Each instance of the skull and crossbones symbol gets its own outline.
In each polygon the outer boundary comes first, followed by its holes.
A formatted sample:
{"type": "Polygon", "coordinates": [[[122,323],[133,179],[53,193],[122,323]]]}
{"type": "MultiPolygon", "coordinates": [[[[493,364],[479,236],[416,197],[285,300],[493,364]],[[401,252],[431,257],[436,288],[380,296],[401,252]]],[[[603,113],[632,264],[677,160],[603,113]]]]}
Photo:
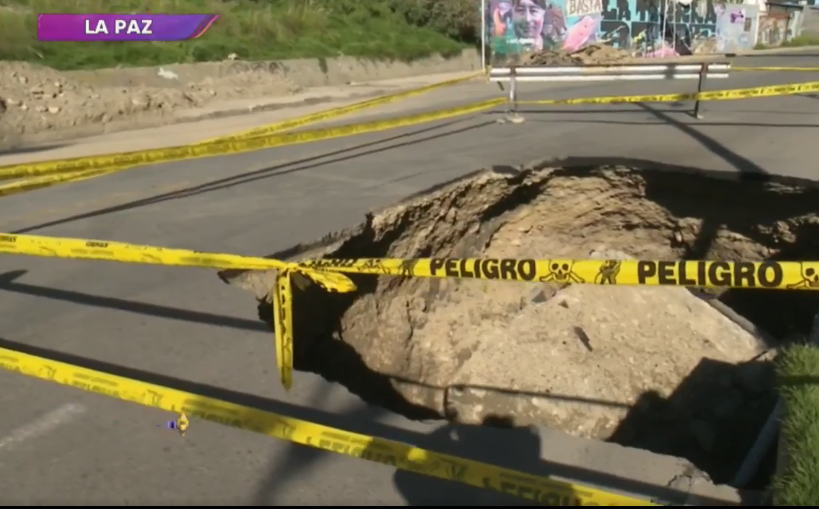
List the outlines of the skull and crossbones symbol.
{"type": "Polygon", "coordinates": [[[819,290],[819,263],[813,262],[800,262],[802,280],[796,283],[787,285],[787,289],[802,289],[819,290]]]}
{"type": "Polygon", "coordinates": [[[545,275],[538,280],[542,282],[568,284],[571,283],[585,283],[585,280],[573,272],[573,260],[551,260],[548,266],[549,272],[545,275]]]}

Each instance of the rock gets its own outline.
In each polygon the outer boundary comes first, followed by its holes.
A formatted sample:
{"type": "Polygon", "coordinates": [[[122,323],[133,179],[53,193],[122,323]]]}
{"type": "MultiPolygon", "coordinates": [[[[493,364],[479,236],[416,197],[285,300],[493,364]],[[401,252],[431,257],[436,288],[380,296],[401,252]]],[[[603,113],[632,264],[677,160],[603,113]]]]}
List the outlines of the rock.
{"type": "Polygon", "coordinates": [[[146,98],[132,97],[131,102],[132,106],[136,109],[143,110],[148,108],[150,104],[150,98],[146,98]]]}
{"type": "Polygon", "coordinates": [[[61,110],[61,108],[57,106],[51,106],[49,107],[48,108],[48,112],[52,114],[56,114],[60,112],[61,110]]]}
{"type": "Polygon", "coordinates": [[[538,285],[530,290],[526,300],[534,304],[538,304],[543,303],[547,301],[553,297],[558,291],[551,285],[538,285]]]}
{"type": "Polygon", "coordinates": [[[164,69],[165,68],[160,67],[158,71],[157,75],[165,79],[172,80],[178,80],[178,75],[172,71],[164,69]]]}

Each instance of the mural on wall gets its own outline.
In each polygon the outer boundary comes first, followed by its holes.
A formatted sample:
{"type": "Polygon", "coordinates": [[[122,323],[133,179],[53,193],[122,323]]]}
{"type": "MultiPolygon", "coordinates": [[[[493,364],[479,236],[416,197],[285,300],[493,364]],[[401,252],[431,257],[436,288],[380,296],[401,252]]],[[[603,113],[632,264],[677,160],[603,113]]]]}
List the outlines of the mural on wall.
{"type": "Polygon", "coordinates": [[[758,38],[757,42],[766,46],[779,46],[787,39],[790,34],[788,29],[789,17],[788,13],[779,13],[769,12],[761,17],[759,23],[758,38]]]}
{"type": "Polygon", "coordinates": [[[604,0],[490,0],[487,11],[490,46],[496,54],[504,56],[517,54],[530,51],[568,49],[573,51],[598,41],[604,0]]]}
{"type": "Polygon", "coordinates": [[[732,4],[710,0],[689,0],[675,1],[657,0],[489,0],[486,9],[489,46],[493,52],[493,62],[526,52],[542,50],[565,50],[574,51],[593,43],[603,42],[628,51],[636,56],[664,57],[703,53],[752,49],[758,17],[758,6],[732,4]]]}
{"type": "Polygon", "coordinates": [[[715,30],[716,52],[735,52],[744,50],[753,49],[758,20],[758,6],[735,4],[728,4],[720,2],[715,5],[716,18],[717,17],[715,30]]]}

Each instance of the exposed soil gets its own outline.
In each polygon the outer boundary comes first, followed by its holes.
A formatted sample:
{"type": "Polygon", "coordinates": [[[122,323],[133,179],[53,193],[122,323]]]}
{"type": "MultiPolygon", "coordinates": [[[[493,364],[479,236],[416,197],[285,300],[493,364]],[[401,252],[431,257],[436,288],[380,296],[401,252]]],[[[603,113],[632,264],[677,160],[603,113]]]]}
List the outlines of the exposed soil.
{"type": "Polygon", "coordinates": [[[663,64],[674,63],[694,63],[709,60],[725,60],[722,54],[701,54],[671,57],[657,57],[647,58],[619,48],[614,47],[608,44],[599,43],[589,45],[574,51],[564,49],[552,50],[543,50],[524,54],[509,58],[517,61],[506,61],[504,65],[516,64],[522,66],[599,66],[641,63],[663,64]]]}
{"type": "MultiPolygon", "coordinates": [[[[714,296],[682,288],[567,286],[467,280],[439,280],[365,276],[354,278],[360,290],[354,295],[329,295],[314,287],[295,293],[296,368],[318,373],[344,385],[364,399],[414,418],[441,416],[464,423],[480,423],[492,415],[510,418],[515,424],[541,424],[576,434],[688,459],[719,483],[729,482],[774,404],[771,362],[779,341],[807,332],[817,303],[814,293],[736,290],[714,296]]],[[[541,258],[635,257],[653,259],[815,259],[819,241],[818,190],[798,180],[743,181],[733,176],[645,162],[549,161],[522,168],[494,168],[425,193],[370,216],[358,227],[332,234],[316,243],[272,255],[277,258],[446,257],[541,258]]],[[[272,273],[222,272],[223,280],[252,290],[260,300],[260,316],[269,321],[272,273]]]]}
{"type": "Polygon", "coordinates": [[[53,69],[22,62],[0,61],[0,146],[11,146],[32,135],[92,125],[103,126],[123,121],[159,124],[170,121],[182,110],[203,107],[212,102],[240,98],[245,99],[286,95],[296,92],[300,89],[284,76],[271,73],[264,69],[251,70],[184,84],[171,72],[158,67],[159,78],[168,85],[163,87],[129,86],[105,86],[84,81],[53,69]]]}
{"type": "Polygon", "coordinates": [[[521,65],[533,66],[566,65],[597,65],[623,62],[633,60],[631,53],[627,51],[605,44],[594,44],[575,51],[559,50],[545,50],[532,53],[528,55],[522,60],[521,65]]]}

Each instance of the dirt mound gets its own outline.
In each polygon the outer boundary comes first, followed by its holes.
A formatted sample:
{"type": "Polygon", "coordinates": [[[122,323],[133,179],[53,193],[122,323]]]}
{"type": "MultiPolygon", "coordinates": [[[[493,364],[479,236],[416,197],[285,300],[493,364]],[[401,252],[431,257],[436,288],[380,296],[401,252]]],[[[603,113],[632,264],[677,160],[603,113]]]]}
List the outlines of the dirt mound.
{"type": "MultiPolygon", "coordinates": [[[[774,399],[769,347],[773,344],[740,317],[715,305],[723,301],[785,335],[809,326],[817,301],[811,293],[733,290],[716,297],[692,293],[683,288],[559,286],[549,284],[357,276],[358,295],[331,295],[317,289],[295,294],[296,366],[342,383],[367,400],[411,416],[438,415],[473,424],[489,414],[511,417],[517,424],[542,424],[584,437],[593,437],[688,459],[723,483],[732,475],[772,408],[774,399]],[[781,319],[786,307],[789,321],[786,327],[781,319]]],[[[377,213],[355,229],[330,235],[316,247],[299,247],[276,258],[328,256],[332,258],[397,257],[575,258],[625,256],[653,259],[697,258],[743,260],[812,258],[819,220],[814,207],[819,191],[793,182],[763,183],[733,181],[652,163],[626,166],[583,163],[556,166],[552,161],[524,170],[509,169],[486,171],[377,213]]],[[[253,291],[262,301],[259,312],[268,320],[271,273],[222,273],[226,280],[253,291]]]]}
{"type": "Polygon", "coordinates": [[[169,85],[165,88],[140,86],[118,87],[92,84],[50,68],[19,62],[0,61],[0,104],[5,104],[5,111],[0,111],[2,127],[0,131],[0,142],[12,143],[28,135],[96,124],[104,125],[119,121],[162,123],[182,110],[206,106],[213,101],[290,94],[299,89],[288,80],[265,72],[245,72],[183,85],[177,82],[173,73],[159,67],[155,72],[161,73],[169,85]]]}
{"type": "Polygon", "coordinates": [[[604,44],[593,44],[576,51],[558,50],[554,51],[548,50],[531,53],[523,58],[520,64],[526,66],[558,66],[581,65],[603,65],[615,63],[621,63],[627,61],[632,60],[632,56],[626,51],[604,44]]]}

